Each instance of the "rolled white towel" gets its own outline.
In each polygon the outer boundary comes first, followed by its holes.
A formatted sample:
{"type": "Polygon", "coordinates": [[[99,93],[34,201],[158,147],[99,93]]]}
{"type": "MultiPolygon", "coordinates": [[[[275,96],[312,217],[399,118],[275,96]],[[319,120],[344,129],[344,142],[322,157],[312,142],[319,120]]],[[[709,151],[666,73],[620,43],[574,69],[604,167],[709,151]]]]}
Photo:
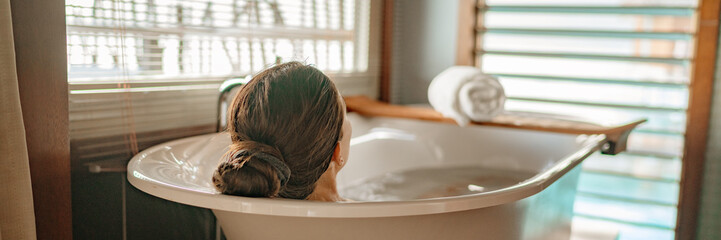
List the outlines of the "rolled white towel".
{"type": "Polygon", "coordinates": [[[434,78],[429,87],[428,92],[429,101],[435,110],[447,117],[452,118],[461,126],[465,126],[471,121],[488,121],[503,112],[506,98],[503,87],[495,77],[483,74],[481,70],[477,68],[468,66],[454,66],[445,70],[434,78]]]}

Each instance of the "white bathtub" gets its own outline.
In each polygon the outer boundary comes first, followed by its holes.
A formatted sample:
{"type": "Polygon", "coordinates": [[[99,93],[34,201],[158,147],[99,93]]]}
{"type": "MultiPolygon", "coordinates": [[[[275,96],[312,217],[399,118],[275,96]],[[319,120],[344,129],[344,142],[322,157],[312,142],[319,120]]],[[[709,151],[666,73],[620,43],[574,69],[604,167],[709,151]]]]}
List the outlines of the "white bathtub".
{"type": "Polygon", "coordinates": [[[128,178],[131,184],[145,192],[158,197],[185,204],[212,209],[228,239],[523,239],[568,239],[580,162],[599,148],[605,139],[605,135],[573,135],[483,126],[459,127],[455,125],[414,120],[376,117],[368,118],[351,113],[349,117],[353,125],[353,140],[348,163],[338,176],[338,183],[341,188],[356,180],[387,173],[419,168],[457,166],[480,166],[485,168],[515,170],[538,174],[514,186],[494,191],[461,196],[407,201],[332,203],[279,199],[246,198],[219,194],[212,186],[210,179],[221,155],[225,152],[230,141],[227,134],[211,134],[181,139],[152,147],[135,156],[128,165],[128,178]]]}

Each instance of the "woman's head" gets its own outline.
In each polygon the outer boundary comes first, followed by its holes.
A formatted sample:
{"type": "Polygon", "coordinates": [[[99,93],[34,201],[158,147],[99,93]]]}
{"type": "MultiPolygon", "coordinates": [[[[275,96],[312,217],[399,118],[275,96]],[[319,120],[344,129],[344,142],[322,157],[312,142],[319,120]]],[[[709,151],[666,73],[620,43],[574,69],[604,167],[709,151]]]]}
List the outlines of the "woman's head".
{"type": "Polygon", "coordinates": [[[313,192],[316,182],[327,170],[341,137],[345,115],[345,111],[341,96],[330,79],[316,68],[297,62],[289,62],[267,69],[256,76],[238,92],[228,110],[228,128],[232,141],[229,151],[214,174],[213,182],[218,190],[226,194],[254,197],[278,197],[304,199],[313,192]]]}

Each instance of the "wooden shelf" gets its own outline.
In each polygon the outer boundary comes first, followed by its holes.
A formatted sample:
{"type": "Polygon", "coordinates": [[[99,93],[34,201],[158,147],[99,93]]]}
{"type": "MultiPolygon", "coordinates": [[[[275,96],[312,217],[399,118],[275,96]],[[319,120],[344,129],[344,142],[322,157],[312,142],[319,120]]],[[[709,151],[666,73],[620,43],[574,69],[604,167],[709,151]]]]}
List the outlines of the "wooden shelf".
{"type": "MultiPolygon", "coordinates": [[[[614,119],[610,122],[606,118],[604,122],[577,117],[528,112],[507,112],[487,122],[471,122],[470,125],[483,125],[559,133],[574,134],[605,134],[608,142],[602,151],[609,154],[616,154],[626,149],[626,142],[629,132],[640,124],[646,121],[646,119],[614,119]]],[[[346,106],[349,112],[355,112],[361,115],[369,116],[403,118],[438,122],[450,124],[457,124],[453,119],[445,117],[440,113],[431,108],[415,107],[389,104],[368,98],[364,96],[349,96],[345,98],[346,106]]]]}

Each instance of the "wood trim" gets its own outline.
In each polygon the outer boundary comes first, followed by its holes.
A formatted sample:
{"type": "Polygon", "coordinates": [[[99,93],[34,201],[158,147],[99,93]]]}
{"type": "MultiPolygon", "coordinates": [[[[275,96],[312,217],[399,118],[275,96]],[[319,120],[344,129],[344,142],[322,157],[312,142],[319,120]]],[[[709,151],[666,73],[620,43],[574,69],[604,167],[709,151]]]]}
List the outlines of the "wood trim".
{"type": "Polygon", "coordinates": [[[393,22],[394,0],[385,0],[383,4],[383,18],[381,55],[380,90],[379,98],[382,102],[390,102],[391,94],[390,88],[391,88],[392,55],[393,31],[393,22]]]}
{"type": "Polygon", "coordinates": [[[705,159],[714,76],[716,65],[719,24],[719,12],[721,8],[721,0],[701,0],[698,11],[698,23],[695,46],[694,60],[689,91],[689,104],[687,114],[687,119],[684,154],[682,165],[678,211],[676,227],[676,239],[683,240],[691,240],[696,239],[697,224],[705,159]]]}
{"type": "Polygon", "coordinates": [[[458,29],[457,38],[456,59],[455,61],[456,65],[474,66],[476,39],[476,29],[477,15],[478,13],[476,5],[476,0],[458,0],[458,29]]]}
{"type": "MultiPolygon", "coordinates": [[[[610,138],[619,137],[619,135],[630,131],[638,125],[646,121],[645,119],[617,119],[611,124],[607,124],[598,119],[585,119],[555,115],[536,113],[508,112],[494,117],[491,121],[483,122],[471,122],[470,125],[481,125],[550,132],[573,134],[605,134],[610,138]]],[[[364,96],[349,96],[344,98],[349,112],[354,112],[365,116],[402,118],[428,121],[451,124],[456,124],[455,120],[443,116],[443,114],[431,108],[413,107],[389,104],[373,100],[364,96]]]]}
{"type": "Polygon", "coordinates": [[[66,56],[65,10],[64,1],[28,0],[11,0],[12,21],[15,47],[18,83],[25,130],[31,176],[37,235],[37,239],[72,239],[70,168],[68,109],[68,93],[66,56]]]}

